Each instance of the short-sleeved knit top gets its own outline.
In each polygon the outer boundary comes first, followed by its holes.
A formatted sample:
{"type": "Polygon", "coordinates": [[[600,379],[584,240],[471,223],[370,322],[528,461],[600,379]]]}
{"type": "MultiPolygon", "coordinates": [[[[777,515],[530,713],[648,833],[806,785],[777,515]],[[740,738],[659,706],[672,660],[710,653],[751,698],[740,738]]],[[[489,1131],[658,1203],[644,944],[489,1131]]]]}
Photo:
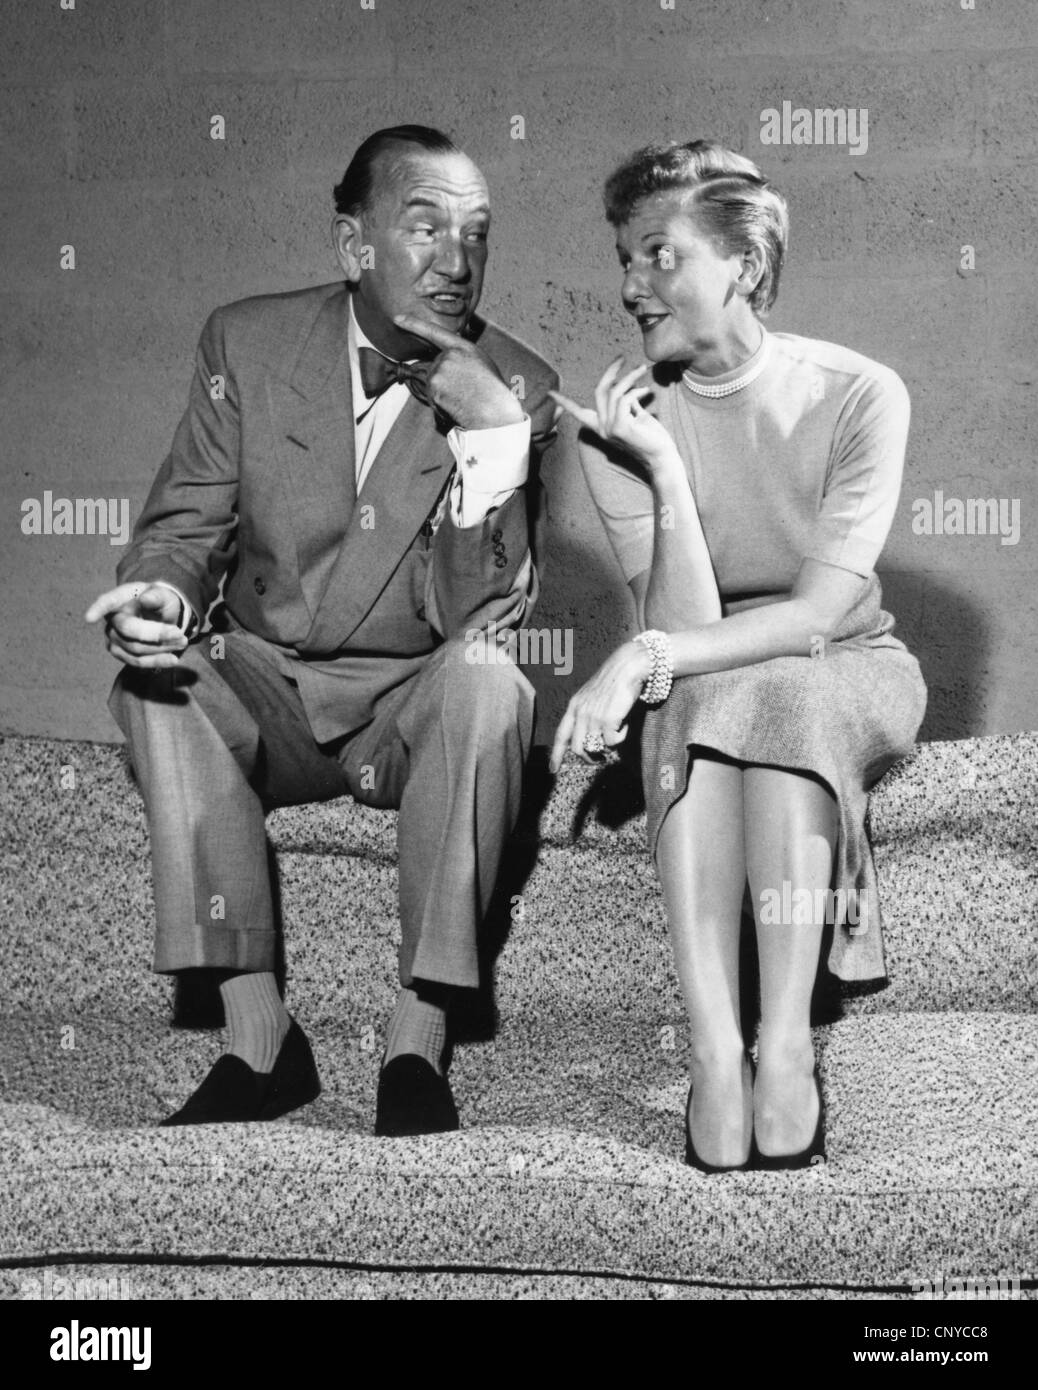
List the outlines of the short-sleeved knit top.
{"type": "MultiPolygon", "coordinates": [[[[873,571],[893,519],[900,490],[910,411],[907,389],[894,371],[842,346],[789,334],[764,332],[760,347],[750,360],[722,376],[694,379],[717,386],[762,366],[759,376],[743,389],[717,399],[694,395],[677,372],[656,372],[654,412],[673,437],[687,469],[725,611],[775,600],[789,594],[803,558],[812,558],[867,576],[873,571]]],[[[597,444],[581,444],[581,455],[588,483],[626,580],[651,567],[655,519],[652,489],[636,464],[597,444]]]]}

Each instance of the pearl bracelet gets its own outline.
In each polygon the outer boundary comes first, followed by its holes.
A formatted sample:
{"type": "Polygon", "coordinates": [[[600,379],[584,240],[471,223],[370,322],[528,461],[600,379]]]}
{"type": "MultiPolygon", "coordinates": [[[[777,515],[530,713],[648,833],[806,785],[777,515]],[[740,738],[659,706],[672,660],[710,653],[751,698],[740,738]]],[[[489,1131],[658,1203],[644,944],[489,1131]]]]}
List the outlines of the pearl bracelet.
{"type": "Polygon", "coordinates": [[[666,633],[656,630],[647,630],[637,635],[633,640],[646,648],[652,659],[652,670],[644,685],[640,699],[651,706],[661,704],[669,695],[673,682],[673,654],[669,638],[666,633]]]}

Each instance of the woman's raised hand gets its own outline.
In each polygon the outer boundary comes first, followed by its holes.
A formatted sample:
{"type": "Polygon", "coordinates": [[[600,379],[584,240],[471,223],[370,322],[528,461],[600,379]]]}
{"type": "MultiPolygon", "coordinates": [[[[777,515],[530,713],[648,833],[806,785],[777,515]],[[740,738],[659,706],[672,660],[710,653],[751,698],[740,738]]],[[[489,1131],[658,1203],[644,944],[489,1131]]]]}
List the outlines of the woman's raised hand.
{"type": "Polygon", "coordinates": [[[642,405],[640,398],[652,394],[652,387],[635,384],[648,369],[645,363],[624,374],[620,375],[625,359],[621,356],[611,363],[601,378],[595,390],[595,409],[583,407],[569,398],[554,391],[548,392],[556,402],[584,426],[594,431],[604,440],[621,446],[652,470],[657,464],[671,464],[676,454],[676,445],[666,429],[642,405]]]}

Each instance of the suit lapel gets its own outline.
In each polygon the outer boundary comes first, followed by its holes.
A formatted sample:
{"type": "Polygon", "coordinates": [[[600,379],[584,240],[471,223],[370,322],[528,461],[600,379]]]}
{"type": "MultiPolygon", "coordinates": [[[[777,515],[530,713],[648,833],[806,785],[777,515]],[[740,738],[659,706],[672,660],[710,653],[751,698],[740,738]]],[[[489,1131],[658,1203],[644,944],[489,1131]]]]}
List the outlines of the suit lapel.
{"type": "Polygon", "coordinates": [[[351,515],[345,538],[334,564],[306,645],[315,650],[332,651],[343,645],[373,607],[434,506],[455,462],[444,434],[438,431],[433,410],[409,397],[370,468],[351,515]]]}
{"type": "Polygon", "coordinates": [[[273,379],[268,394],[279,454],[285,468],[287,506],[295,536],[300,585],[312,617],[317,613],[355,504],[355,459],[352,396],[347,345],[348,296],[344,285],[342,292],[326,300],[288,381],[273,379]]]}

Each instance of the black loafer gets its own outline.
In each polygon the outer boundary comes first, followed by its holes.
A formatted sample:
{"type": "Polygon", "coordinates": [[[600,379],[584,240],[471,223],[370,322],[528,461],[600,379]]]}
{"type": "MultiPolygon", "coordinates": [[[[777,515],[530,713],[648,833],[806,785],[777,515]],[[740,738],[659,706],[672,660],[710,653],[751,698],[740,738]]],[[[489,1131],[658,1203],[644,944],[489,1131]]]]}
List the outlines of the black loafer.
{"type": "Polygon", "coordinates": [[[239,1057],[229,1054],[222,1055],[183,1107],[159,1123],[161,1127],[197,1124],[254,1122],[273,1120],[316,1099],[321,1089],[317,1070],[309,1043],[299,1025],[293,1020],[270,1073],[258,1073],[239,1057]]]}
{"type": "Polygon", "coordinates": [[[415,1054],[402,1054],[383,1066],[379,1077],[376,1108],[375,1135],[382,1137],[402,1137],[454,1131],[459,1128],[458,1114],[448,1081],[436,1071],[427,1060],[415,1054]]]}

